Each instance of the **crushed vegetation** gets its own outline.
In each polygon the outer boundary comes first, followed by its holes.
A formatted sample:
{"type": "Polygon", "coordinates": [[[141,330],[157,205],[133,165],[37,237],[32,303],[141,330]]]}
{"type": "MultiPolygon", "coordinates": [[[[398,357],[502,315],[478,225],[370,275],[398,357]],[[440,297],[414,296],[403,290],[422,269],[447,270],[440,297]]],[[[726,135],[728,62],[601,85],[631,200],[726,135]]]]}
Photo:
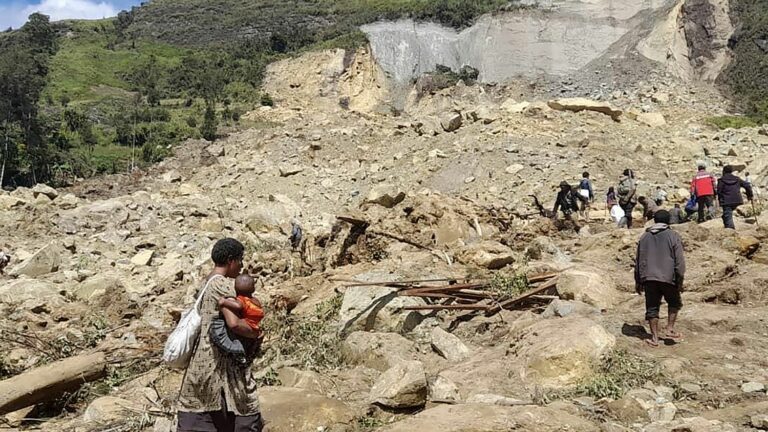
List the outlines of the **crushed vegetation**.
{"type": "Polygon", "coordinates": [[[597,399],[604,398],[620,399],[627,391],[641,386],[650,381],[655,383],[661,376],[658,365],[652,360],[638,356],[622,349],[618,349],[610,352],[602,361],[596,373],[579,384],[575,392],[580,395],[590,396],[597,399]]]}
{"type": "Polygon", "coordinates": [[[511,274],[500,272],[495,272],[490,281],[489,290],[500,298],[509,298],[517,296],[528,290],[530,287],[526,273],[522,272],[511,274]]]}
{"type": "Polygon", "coordinates": [[[269,364],[279,360],[291,360],[296,362],[303,368],[318,371],[336,368],[341,364],[340,339],[336,327],[336,321],[340,309],[343,296],[339,293],[317,305],[313,314],[309,316],[298,316],[284,312],[277,312],[267,315],[264,321],[264,329],[269,338],[265,343],[265,348],[260,363],[269,364]]]}

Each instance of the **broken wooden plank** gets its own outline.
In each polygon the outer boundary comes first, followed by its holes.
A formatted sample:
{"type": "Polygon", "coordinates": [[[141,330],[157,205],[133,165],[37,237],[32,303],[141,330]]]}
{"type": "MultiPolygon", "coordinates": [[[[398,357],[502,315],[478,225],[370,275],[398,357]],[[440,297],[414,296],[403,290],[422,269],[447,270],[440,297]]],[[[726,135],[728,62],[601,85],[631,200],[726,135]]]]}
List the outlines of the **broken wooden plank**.
{"type": "Polygon", "coordinates": [[[506,309],[534,295],[540,294],[556,286],[558,278],[553,278],[540,286],[518,296],[498,303],[488,308],[486,315],[489,316],[496,314],[502,309],[506,309]]]}
{"type": "Polygon", "coordinates": [[[531,284],[538,282],[545,281],[554,277],[558,275],[560,273],[553,272],[551,273],[547,273],[534,275],[529,277],[527,277],[528,282],[531,284]]]}
{"type": "Polygon", "coordinates": [[[433,249],[427,246],[418,243],[400,236],[386,232],[377,230],[370,229],[365,232],[368,234],[376,235],[389,238],[415,247],[424,250],[433,251],[433,249]]]}
{"type": "Polygon", "coordinates": [[[31,369],[13,377],[0,382],[0,414],[4,414],[43,402],[51,401],[65,393],[79,389],[83,384],[101,379],[106,376],[106,361],[104,353],[100,352],[67,358],[39,367],[31,369]]]}
{"type": "Polygon", "coordinates": [[[414,311],[421,310],[486,310],[488,306],[482,305],[471,304],[473,305],[435,305],[413,306],[404,307],[403,310],[410,310],[414,311]]]}
{"type": "Polygon", "coordinates": [[[399,292],[398,295],[406,295],[400,293],[408,293],[407,295],[410,295],[422,293],[433,293],[438,292],[442,293],[462,290],[467,289],[473,289],[482,288],[486,286],[485,284],[467,283],[469,284],[461,284],[438,286],[429,286],[414,288],[407,288],[399,292]]]}
{"type": "Polygon", "coordinates": [[[344,286],[348,287],[371,286],[407,285],[424,283],[443,282],[455,282],[465,280],[464,278],[449,278],[427,279],[397,281],[386,281],[364,282],[358,280],[339,278],[334,278],[329,281],[338,282],[346,282],[350,283],[344,286]]]}

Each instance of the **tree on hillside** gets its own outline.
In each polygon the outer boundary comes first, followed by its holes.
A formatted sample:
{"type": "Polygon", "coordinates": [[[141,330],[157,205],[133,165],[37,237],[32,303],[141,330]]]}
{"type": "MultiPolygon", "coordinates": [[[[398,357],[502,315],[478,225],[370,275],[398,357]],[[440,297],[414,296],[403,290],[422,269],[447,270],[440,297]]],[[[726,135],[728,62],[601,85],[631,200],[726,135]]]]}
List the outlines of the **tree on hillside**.
{"type": "Polygon", "coordinates": [[[201,127],[201,134],[203,138],[209,141],[215,141],[217,132],[217,122],[215,110],[213,103],[207,103],[203,123],[201,127]]]}
{"type": "Polygon", "coordinates": [[[160,103],[160,95],[159,84],[161,79],[165,72],[158,62],[156,56],[151,55],[144,61],[138,64],[126,75],[126,79],[132,86],[132,90],[137,91],[145,98],[149,106],[158,106],[160,103]]]}
{"type": "Polygon", "coordinates": [[[10,34],[0,42],[0,97],[3,101],[0,105],[0,120],[3,130],[3,159],[1,183],[6,181],[9,173],[15,176],[28,168],[31,181],[45,180],[49,173],[50,162],[55,158],[55,152],[48,148],[45,127],[38,118],[38,102],[42,91],[45,86],[49,60],[56,50],[57,46],[55,33],[47,16],[36,13],[29,16],[29,20],[18,33],[10,34]]]}

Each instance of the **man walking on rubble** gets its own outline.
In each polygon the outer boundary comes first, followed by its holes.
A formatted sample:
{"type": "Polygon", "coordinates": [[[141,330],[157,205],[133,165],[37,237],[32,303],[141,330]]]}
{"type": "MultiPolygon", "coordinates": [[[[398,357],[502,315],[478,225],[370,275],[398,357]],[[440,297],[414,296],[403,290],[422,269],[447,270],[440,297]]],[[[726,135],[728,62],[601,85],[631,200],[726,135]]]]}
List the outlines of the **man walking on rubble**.
{"type": "Polygon", "coordinates": [[[717,185],[717,195],[723,212],[722,217],[725,228],[735,229],[735,225],[733,219],[733,213],[736,208],[744,203],[743,202],[740,188],[744,188],[748,200],[753,201],[753,191],[751,185],[737,176],[733,174],[733,167],[728,165],[723,168],[723,175],[717,185]]]}
{"type": "Polygon", "coordinates": [[[645,293],[646,314],[645,318],[649,323],[651,334],[651,338],[645,341],[652,347],[659,347],[659,315],[662,298],[668,303],[668,322],[665,334],[666,338],[677,340],[681,338],[681,334],[674,329],[679,310],[683,307],[681,298],[685,273],[685,261],[682,241],[679,235],[669,227],[670,213],[665,210],[659,210],[654,216],[654,223],[641,237],[638,243],[634,274],[636,287],[636,291],[640,294],[645,293]]]}
{"type": "Polygon", "coordinates": [[[560,184],[560,191],[559,191],[555,201],[552,218],[557,218],[558,208],[562,211],[565,220],[573,222],[576,231],[579,231],[580,227],[572,217],[572,213],[579,211],[579,201],[586,205],[589,200],[580,194],[566,181],[562,181],[560,184]]]}
{"type": "MultiPolygon", "coordinates": [[[[619,198],[619,204],[625,214],[624,220],[628,229],[632,229],[632,212],[637,203],[637,189],[634,172],[630,169],[625,169],[618,185],[617,190],[619,198]]],[[[622,222],[619,226],[623,226],[622,222]]]]}
{"type": "Polygon", "coordinates": [[[698,170],[691,182],[690,189],[691,194],[696,196],[698,203],[698,223],[702,223],[713,218],[713,211],[716,186],[717,181],[713,175],[706,171],[706,164],[702,161],[698,161],[697,166],[698,170]]]}

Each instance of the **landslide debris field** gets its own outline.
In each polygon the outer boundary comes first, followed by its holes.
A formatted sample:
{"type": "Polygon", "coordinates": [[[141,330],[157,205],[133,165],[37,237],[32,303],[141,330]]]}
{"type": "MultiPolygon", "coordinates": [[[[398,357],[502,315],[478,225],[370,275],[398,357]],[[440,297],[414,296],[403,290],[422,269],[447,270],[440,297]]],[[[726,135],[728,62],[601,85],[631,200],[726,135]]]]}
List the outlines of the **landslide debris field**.
{"type": "Polygon", "coordinates": [[[638,212],[633,230],[619,229],[606,218],[602,197],[626,167],[638,173],[639,194],[649,196],[659,185],[669,192],[670,204],[686,199],[688,182],[699,158],[717,172],[725,163],[750,172],[759,189],[766,190],[768,134],[766,127],[718,130],[706,122],[729,105],[710,84],[682,81],[661,65],[640,76],[602,82],[600,77],[573,82],[520,79],[501,86],[460,82],[438,90],[432,74],[415,82],[397,113],[381,112],[392,99],[386,76],[368,50],[314,52],[270,65],[264,86],[276,103],[246,115],[267,126],[233,134],[215,142],[188,141],[170,158],[146,172],[92,179],[58,191],[43,185],[0,194],[0,248],[13,257],[0,283],[0,407],[8,430],[83,431],[170,431],[182,372],[166,369],[159,359],[165,339],[209,268],[211,247],[218,238],[235,237],[247,246],[246,267],[261,280],[256,294],[267,306],[263,354],[253,365],[268,431],[743,431],[768,429],[766,354],[768,350],[768,218],[742,206],[735,231],[723,229],[720,220],[674,226],[683,238],[689,268],[679,326],[684,340],[651,350],[644,342],[644,299],[634,294],[633,257],[642,226],[638,212]],[[598,197],[589,222],[580,230],[540,216],[530,194],[550,209],[560,180],[576,183],[584,170],[591,172],[598,197]],[[305,229],[302,246],[292,251],[287,237],[294,217],[305,229]],[[600,100],[559,97],[602,93],[600,100]]]}

